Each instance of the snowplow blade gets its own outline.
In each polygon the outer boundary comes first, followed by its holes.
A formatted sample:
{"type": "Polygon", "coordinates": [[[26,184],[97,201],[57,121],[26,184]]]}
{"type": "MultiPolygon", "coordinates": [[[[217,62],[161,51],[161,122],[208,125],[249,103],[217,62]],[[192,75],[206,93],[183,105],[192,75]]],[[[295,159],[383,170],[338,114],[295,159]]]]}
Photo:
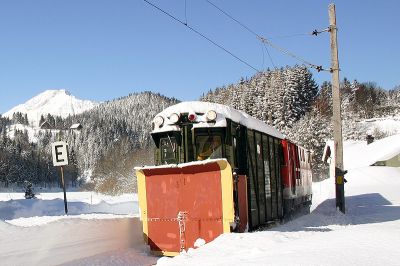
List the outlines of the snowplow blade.
{"type": "Polygon", "coordinates": [[[221,234],[230,232],[230,224],[234,219],[233,191],[232,168],[225,159],[217,159],[183,164],[136,168],[136,173],[138,181],[138,193],[141,219],[143,223],[143,230],[145,241],[150,247],[153,253],[160,255],[173,256],[178,255],[181,251],[196,247],[194,242],[203,240],[207,243],[213,240],[221,234]]]}

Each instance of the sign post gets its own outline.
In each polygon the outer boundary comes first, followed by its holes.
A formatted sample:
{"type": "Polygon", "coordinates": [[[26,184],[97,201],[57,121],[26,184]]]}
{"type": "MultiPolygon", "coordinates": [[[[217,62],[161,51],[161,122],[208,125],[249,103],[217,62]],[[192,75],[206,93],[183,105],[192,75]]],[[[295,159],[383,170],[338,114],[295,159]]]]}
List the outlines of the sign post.
{"type": "Polygon", "coordinates": [[[65,214],[68,214],[67,200],[66,196],[66,192],[64,178],[63,167],[64,165],[68,165],[68,144],[62,141],[59,141],[57,142],[52,143],[52,149],[53,165],[56,166],[60,166],[61,174],[61,178],[63,189],[64,194],[64,198],[65,214]]]}

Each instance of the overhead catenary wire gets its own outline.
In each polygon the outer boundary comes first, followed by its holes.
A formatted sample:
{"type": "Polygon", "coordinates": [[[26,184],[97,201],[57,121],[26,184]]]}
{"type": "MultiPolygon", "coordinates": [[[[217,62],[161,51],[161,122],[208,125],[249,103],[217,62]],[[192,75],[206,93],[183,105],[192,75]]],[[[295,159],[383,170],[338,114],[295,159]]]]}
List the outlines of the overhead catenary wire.
{"type": "MultiPolygon", "coordinates": [[[[254,35],[258,37],[259,36],[257,33],[247,26],[239,21],[219,7],[212,2],[208,0],[206,0],[208,3],[217,9],[228,17],[233,20],[244,28],[248,31],[254,35]]],[[[267,52],[269,58],[271,62],[275,69],[276,69],[276,67],[268,50],[266,46],[264,45],[265,48],[267,52]]],[[[264,63],[264,58],[263,59],[263,65],[264,63]]],[[[262,55],[264,56],[264,54],[262,55]]]]}
{"type": "Polygon", "coordinates": [[[156,9],[178,22],[185,26],[192,31],[208,41],[214,45],[227,53],[236,59],[254,70],[258,72],[260,72],[260,70],[259,70],[244,60],[240,58],[227,49],[225,48],[221,45],[212,40],[194,28],[190,26],[176,17],[147,0],[143,0],[145,2],[151,6],[156,9]]]}
{"type": "Polygon", "coordinates": [[[262,65],[261,69],[264,69],[265,59],[265,55],[264,48],[263,44],[261,44],[262,54],[262,65]]]}
{"type": "Polygon", "coordinates": [[[302,58],[287,50],[272,43],[268,40],[265,38],[261,36],[258,36],[259,40],[264,43],[267,44],[273,48],[293,58],[298,60],[311,67],[315,69],[319,72],[324,70],[322,67],[311,63],[302,58]]]}
{"type": "MultiPolygon", "coordinates": [[[[209,0],[205,0],[207,2],[218,10],[225,15],[237,23],[255,36],[256,36],[257,39],[263,43],[268,45],[277,50],[297,60],[302,62],[312,68],[316,69],[318,72],[323,71],[331,71],[329,70],[324,70],[322,66],[310,63],[301,57],[294,54],[286,49],[274,44],[266,38],[260,35],[247,26],[243,23],[236,19],[221,8],[216,5],[209,0]]],[[[310,34],[306,34],[309,35],[317,35],[322,32],[326,31],[328,30],[324,30],[320,32],[316,30],[315,30],[310,34]]],[[[268,55],[269,53],[267,49],[268,55]]]]}
{"type": "Polygon", "coordinates": [[[276,68],[277,70],[277,68],[272,58],[266,45],[264,44],[266,43],[262,43],[265,48],[265,49],[272,64],[275,70],[276,68]]]}
{"type": "Polygon", "coordinates": [[[278,39],[289,38],[303,36],[308,36],[312,35],[312,31],[311,33],[299,33],[295,34],[283,35],[274,36],[270,36],[269,39],[278,39]]]}

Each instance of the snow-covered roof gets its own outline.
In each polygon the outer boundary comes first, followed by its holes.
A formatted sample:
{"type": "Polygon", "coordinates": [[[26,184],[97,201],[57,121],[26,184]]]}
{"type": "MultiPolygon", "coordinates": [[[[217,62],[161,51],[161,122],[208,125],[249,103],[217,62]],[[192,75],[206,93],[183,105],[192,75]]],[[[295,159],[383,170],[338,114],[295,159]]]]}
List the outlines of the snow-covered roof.
{"type": "Polygon", "coordinates": [[[198,161],[189,162],[185,163],[175,164],[170,164],[154,166],[146,166],[136,167],[133,169],[138,170],[144,170],[155,169],[174,168],[182,168],[190,166],[194,166],[203,165],[210,163],[212,163],[222,161],[226,161],[227,163],[227,160],[222,158],[223,159],[220,158],[216,159],[209,159],[198,161]]]}
{"type": "MultiPolygon", "coordinates": [[[[375,141],[367,146],[367,141],[344,141],[344,167],[346,170],[356,168],[368,166],[375,164],[376,162],[388,160],[400,154],[400,134],[398,134],[375,141]]],[[[327,141],[325,148],[326,149],[328,145],[331,147],[331,152],[334,153],[333,145],[333,141],[327,141]]]]}
{"type": "Polygon", "coordinates": [[[72,125],[71,125],[70,129],[78,129],[82,127],[83,126],[79,123],[77,123],[72,125]]]}
{"type": "Polygon", "coordinates": [[[51,127],[50,123],[48,121],[44,121],[44,122],[40,124],[40,128],[47,127],[51,127]]]}
{"type": "Polygon", "coordinates": [[[208,102],[192,101],[190,102],[184,102],[168,107],[156,116],[162,116],[164,120],[164,125],[159,128],[156,125],[152,133],[155,133],[171,131],[178,131],[181,129],[172,123],[168,118],[174,113],[180,114],[183,113],[202,113],[205,115],[197,115],[197,123],[193,124],[193,128],[216,127],[226,127],[226,118],[245,126],[250,129],[253,129],[267,134],[281,139],[285,138],[283,134],[274,128],[251,116],[246,113],[224,105],[208,102]],[[208,111],[214,110],[217,114],[216,123],[208,123],[205,116],[208,111]]]}

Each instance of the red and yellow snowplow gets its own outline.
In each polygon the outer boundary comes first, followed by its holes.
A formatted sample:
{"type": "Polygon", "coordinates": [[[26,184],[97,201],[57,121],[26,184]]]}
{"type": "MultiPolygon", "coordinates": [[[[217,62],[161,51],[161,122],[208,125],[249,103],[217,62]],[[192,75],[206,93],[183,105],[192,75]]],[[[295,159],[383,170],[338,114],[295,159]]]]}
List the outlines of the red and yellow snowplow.
{"type": "Polygon", "coordinates": [[[230,225],[234,220],[233,180],[231,167],[225,159],[216,159],[183,164],[136,168],[136,172],[138,183],[138,193],[141,219],[143,223],[144,239],[154,253],[159,255],[174,256],[187,249],[194,248],[196,240],[201,239],[207,243],[213,240],[221,234],[230,232],[230,225]]]}

